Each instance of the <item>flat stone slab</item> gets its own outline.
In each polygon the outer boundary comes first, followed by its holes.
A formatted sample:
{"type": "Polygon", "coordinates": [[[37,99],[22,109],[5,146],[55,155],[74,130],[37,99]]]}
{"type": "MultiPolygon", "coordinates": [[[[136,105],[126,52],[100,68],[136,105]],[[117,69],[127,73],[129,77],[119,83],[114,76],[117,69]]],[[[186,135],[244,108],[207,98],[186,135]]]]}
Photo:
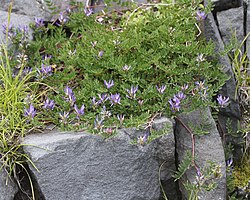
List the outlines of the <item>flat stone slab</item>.
{"type": "Polygon", "coordinates": [[[104,200],[116,200],[120,199],[125,200],[159,200],[161,195],[159,183],[159,166],[163,163],[159,162],[163,159],[171,161],[172,165],[169,165],[168,171],[163,170],[163,174],[169,173],[165,177],[165,179],[171,179],[172,174],[175,169],[174,156],[174,139],[172,122],[166,118],[156,125],[156,130],[163,125],[170,126],[165,133],[167,133],[143,146],[135,144],[133,139],[145,132],[134,129],[127,129],[119,130],[115,137],[108,139],[104,139],[100,136],[83,133],[56,132],[44,134],[35,134],[25,137],[23,144],[29,144],[33,146],[25,146],[24,151],[29,154],[32,160],[40,172],[30,166],[41,192],[46,200],[104,200]],[[161,152],[158,150],[165,148],[165,151],[161,152]]]}

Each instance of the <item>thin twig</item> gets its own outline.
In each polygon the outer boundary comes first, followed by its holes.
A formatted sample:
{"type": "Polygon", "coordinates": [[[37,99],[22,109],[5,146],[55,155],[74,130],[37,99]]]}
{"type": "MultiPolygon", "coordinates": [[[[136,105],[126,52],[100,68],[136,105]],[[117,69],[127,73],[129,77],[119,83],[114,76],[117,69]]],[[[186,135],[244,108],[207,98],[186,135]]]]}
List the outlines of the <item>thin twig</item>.
{"type": "Polygon", "coordinates": [[[176,120],[180,122],[183,127],[188,131],[189,134],[190,132],[192,143],[192,162],[197,171],[200,171],[198,166],[197,165],[195,161],[195,138],[193,133],[191,129],[185,124],[177,117],[175,117],[176,120]]]}

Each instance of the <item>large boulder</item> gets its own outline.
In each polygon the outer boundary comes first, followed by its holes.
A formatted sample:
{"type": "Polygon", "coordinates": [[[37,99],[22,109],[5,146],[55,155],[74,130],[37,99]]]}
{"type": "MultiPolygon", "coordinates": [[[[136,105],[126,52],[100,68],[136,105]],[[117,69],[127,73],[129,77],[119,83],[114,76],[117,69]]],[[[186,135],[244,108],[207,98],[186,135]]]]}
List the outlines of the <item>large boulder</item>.
{"type": "Polygon", "coordinates": [[[16,183],[9,177],[8,176],[6,172],[2,170],[0,170],[0,200],[13,200],[15,195],[18,191],[18,188],[16,183]]]}
{"type": "Polygon", "coordinates": [[[238,123],[241,118],[241,114],[240,107],[238,102],[238,98],[235,94],[236,88],[236,83],[233,72],[231,63],[228,55],[222,54],[224,50],[224,44],[222,40],[213,16],[210,12],[204,22],[204,30],[205,30],[204,34],[207,40],[212,40],[215,45],[215,57],[218,61],[221,66],[223,71],[229,78],[223,86],[219,92],[223,96],[230,97],[230,105],[225,108],[221,109],[219,113],[218,120],[219,129],[221,134],[225,139],[224,143],[228,144],[230,143],[234,145],[234,151],[233,153],[236,160],[240,158],[242,154],[242,140],[241,135],[236,136],[232,136],[228,129],[232,130],[232,133],[237,133],[238,129],[238,123]]]}
{"type": "MultiPolygon", "coordinates": [[[[64,200],[68,199],[75,200],[115,200],[119,199],[126,200],[159,200],[161,193],[159,182],[159,168],[163,161],[166,161],[168,167],[162,170],[162,179],[166,182],[170,180],[170,187],[173,188],[174,182],[171,182],[171,176],[175,168],[175,157],[174,152],[175,146],[172,122],[165,118],[157,122],[153,125],[155,130],[161,129],[163,135],[143,146],[139,145],[135,142],[139,136],[143,136],[145,131],[133,129],[127,129],[119,130],[116,136],[109,139],[105,139],[98,135],[94,135],[83,133],[56,132],[40,134],[35,134],[25,137],[23,144],[29,144],[32,146],[25,146],[24,150],[30,157],[40,172],[36,171],[31,165],[30,167],[38,185],[42,194],[46,200],[64,200]]],[[[169,198],[174,200],[176,196],[169,198]]]]}
{"type": "MultiPolygon", "coordinates": [[[[185,113],[181,114],[177,117],[176,124],[175,134],[176,140],[176,147],[177,155],[179,163],[183,161],[184,158],[187,151],[195,152],[195,163],[199,168],[201,172],[206,165],[207,167],[210,160],[220,167],[220,178],[215,178],[214,181],[219,185],[213,190],[208,192],[206,191],[202,191],[197,195],[203,200],[226,200],[226,168],[225,164],[224,151],[220,136],[217,130],[215,122],[210,112],[209,108],[201,110],[197,110],[190,113],[185,113]],[[192,134],[194,134],[194,143],[192,143],[192,138],[191,134],[187,129],[191,130],[192,134]],[[204,135],[199,135],[202,131],[207,133],[204,135]]],[[[180,188],[183,195],[183,199],[188,199],[188,192],[184,186],[187,181],[190,183],[195,183],[197,180],[197,169],[193,167],[188,169],[179,182],[180,188]]]]}

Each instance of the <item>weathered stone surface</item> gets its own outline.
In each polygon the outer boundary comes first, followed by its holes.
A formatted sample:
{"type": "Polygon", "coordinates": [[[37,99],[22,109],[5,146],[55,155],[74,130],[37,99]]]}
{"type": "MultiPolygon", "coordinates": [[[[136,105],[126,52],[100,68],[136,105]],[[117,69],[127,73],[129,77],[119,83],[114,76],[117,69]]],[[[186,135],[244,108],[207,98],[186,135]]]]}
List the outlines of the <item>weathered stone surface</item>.
{"type": "MultiPolygon", "coordinates": [[[[21,15],[26,15],[35,17],[44,17],[45,13],[43,9],[42,10],[42,5],[39,0],[14,0],[12,8],[12,13],[15,13],[21,15]]],[[[12,1],[13,0],[0,0],[0,4],[1,6],[0,10],[7,11],[9,6],[12,1]]]]}
{"type": "MultiPolygon", "coordinates": [[[[32,22],[34,22],[34,18],[29,16],[18,14],[12,13],[10,17],[10,24],[14,26],[16,28],[21,25],[25,25],[30,26],[28,25],[32,22]]],[[[7,24],[8,20],[8,12],[2,11],[0,11],[0,23],[3,24],[7,24]]],[[[5,41],[5,36],[2,31],[2,27],[0,27],[0,43],[4,41],[5,41]]],[[[31,32],[31,29],[29,29],[30,39],[32,34],[31,32]]]]}
{"type": "Polygon", "coordinates": [[[175,171],[174,154],[174,141],[172,124],[166,117],[165,120],[155,123],[156,129],[164,124],[170,127],[167,130],[168,134],[166,134],[144,146],[140,146],[130,143],[144,132],[133,129],[127,129],[119,130],[116,136],[106,140],[97,135],[92,135],[84,133],[53,133],[29,135],[25,138],[23,143],[37,146],[48,149],[46,150],[32,146],[25,147],[25,152],[29,154],[33,162],[40,171],[40,173],[32,169],[34,176],[46,200],[70,199],[73,200],[104,200],[115,200],[119,199],[126,200],[157,200],[161,197],[158,176],[158,171],[162,160],[170,160],[169,168],[162,171],[166,174],[161,178],[170,178],[173,169],[175,171]],[[158,149],[164,149],[163,153],[158,149]]]}
{"type": "MultiPolygon", "coordinates": [[[[195,161],[198,167],[202,169],[208,161],[212,161],[217,164],[221,166],[221,173],[222,177],[215,180],[218,185],[217,188],[209,192],[203,192],[199,194],[200,199],[205,200],[209,200],[213,199],[220,200],[226,200],[226,170],[225,163],[224,152],[220,136],[217,130],[216,125],[212,117],[209,109],[198,110],[190,113],[184,114],[179,115],[176,121],[175,138],[176,136],[176,149],[178,157],[179,162],[181,162],[187,150],[190,150],[192,153],[192,145],[191,134],[184,128],[183,124],[188,127],[192,130],[193,134],[198,133],[194,130],[198,128],[209,133],[201,136],[195,135],[195,161]]],[[[188,170],[179,183],[180,185],[180,189],[184,195],[184,199],[187,199],[187,192],[183,185],[187,180],[192,183],[196,180],[197,170],[193,167],[188,170]]]]}
{"type": "Polygon", "coordinates": [[[230,142],[234,145],[234,158],[236,159],[240,157],[242,153],[242,140],[241,136],[237,137],[233,137],[228,133],[227,122],[229,119],[231,122],[231,128],[236,134],[238,123],[241,117],[241,113],[238,101],[238,97],[235,97],[236,84],[230,61],[228,56],[219,54],[224,50],[224,45],[215,22],[213,15],[210,13],[204,23],[205,29],[204,27],[205,32],[204,33],[207,40],[212,40],[215,45],[215,53],[217,53],[215,57],[218,57],[219,64],[223,67],[223,71],[227,74],[229,78],[223,86],[219,93],[222,95],[230,98],[230,103],[227,107],[220,110],[218,119],[220,126],[220,131],[225,139],[227,144],[230,142]]]}
{"type": "Polygon", "coordinates": [[[219,28],[221,35],[222,38],[224,42],[224,44],[229,44],[231,38],[236,36],[236,37],[240,44],[243,41],[244,37],[244,28],[243,24],[244,16],[244,12],[243,5],[242,7],[230,9],[225,11],[222,11],[217,13],[217,17],[219,28]]]}
{"type": "Polygon", "coordinates": [[[15,182],[12,180],[8,178],[7,185],[6,184],[6,180],[7,176],[6,172],[1,170],[0,173],[0,200],[13,200],[14,196],[18,191],[18,188],[15,182]]]}

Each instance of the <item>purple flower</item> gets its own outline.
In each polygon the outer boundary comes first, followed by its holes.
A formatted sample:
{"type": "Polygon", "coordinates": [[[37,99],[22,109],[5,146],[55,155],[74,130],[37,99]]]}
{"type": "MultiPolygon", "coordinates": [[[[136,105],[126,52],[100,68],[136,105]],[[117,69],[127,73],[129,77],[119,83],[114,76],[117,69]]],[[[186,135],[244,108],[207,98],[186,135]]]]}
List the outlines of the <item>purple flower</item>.
{"type": "Polygon", "coordinates": [[[137,142],[138,144],[143,145],[145,144],[150,134],[150,130],[148,129],[147,128],[143,136],[139,136],[137,142]]]}
{"type": "Polygon", "coordinates": [[[63,113],[59,113],[59,117],[61,118],[60,122],[64,124],[67,124],[68,123],[69,113],[70,112],[66,112],[64,111],[63,113]]]}
{"type": "Polygon", "coordinates": [[[113,132],[113,131],[112,127],[107,127],[109,128],[106,128],[104,132],[107,134],[111,135],[113,132]]]}
{"type": "Polygon", "coordinates": [[[42,60],[47,60],[52,58],[52,55],[46,54],[42,57],[42,60]]]}
{"type": "Polygon", "coordinates": [[[227,167],[231,167],[233,163],[233,159],[231,158],[226,161],[226,165],[227,167]]]}
{"type": "Polygon", "coordinates": [[[107,110],[106,111],[106,106],[103,106],[103,107],[100,113],[103,118],[109,118],[111,116],[111,112],[107,110]]]}
{"type": "Polygon", "coordinates": [[[101,119],[103,118],[99,119],[98,115],[94,121],[94,129],[97,130],[101,130],[103,127],[103,119],[101,119]]]}
{"type": "Polygon", "coordinates": [[[59,23],[57,23],[57,25],[61,25],[65,24],[68,20],[68,19],[64,17],[62,12],[61,11],[59,18],[58,19],[59,23]]]}
{"type": "Polygon", "coordinates": [[[7,28],[7,25],[5,24],[2,25],[3,30],[3,34],[5,35],[8,34],[8,38],[11,39],[12,39],[16,36],[16,32],[12,24],[9,24],[7,28]]]}
{"type": "Polygon", "coordinates": [[[43,64],[42,65],[42,66],[40,70],[39,69],[39,73],[42,75],[42,79],[51,75],[52,75],[52,68],[49,64],[49,66],[47,66],[43,64]]]}
{"type": "Polygon", "coordinates": [[[162,85],[160,88],[157,84],[156,87],[156,88],[160,94],[163,94],[166,88],[166,85],[162,85]]]}
{"type": "Polygon", "coordinates": [[[108,89],[110,89],[113,85],[114,87],[114,81],[113,80],[109,80],[108,83],[105,79],[104,82],[104,83],[107,88],[108,89]]]}
{"type": "Polygon", "coordinates": [[[126,90],[127,91],[129,95],[126,96],[131,99],[135,99],[136,97],[136,93],[138,89],[138,86],[133,87],[135,86],[131,86],[131,88],[126,90]]]}
{"type": "Polygon", "coordinates": [[[125,116],[126,115],[120,115],[122,114],[118,115],[117,116],[118,121],[119,119],[120,124],[122,124],[124,120],[125,116]]]}
{"type": "Polygon", "coordinates": [[[178,92],[176,96],[178,99],[182,100],[186,98],[186,94],[185,96],[182,92],[178,92]]]}
{"type": "Polygon", "coordinates": [[[98,56],[100,59],[103,55],[104,51],[100,51],[98,54],[98,56]]]}
{"type": "Polygon", "coordinates": [[[139,136],[137,142],[138,144],[143,145],[145,144],[147,140],[145,136],[146,135],[142,136],[139,136]]]}
{"type": "Polygon", "coordinates": [[[144,102],[144,100],[140,99],[139,98],[138,103],[141,107],[142,106],[144,102]]]}
{"type": "Polygon", "coordinates": [[[64,90],[64,91],[66,95],[67,96],[71,96],[73,93],[72,89],[67,86],[66,86],[64,90]]]}
{"type": "Polygon", "coordinates": [[[26,25],[23,26],[21,25],[18,26],[18,30],[22,35],[22,40],[24,40],[28,35],[28,26],[26,25]]]}
{"type": "Polygon", "coordinates": [[[44,26],[45,24],[44,23],[44,19],[35,18],[35,24],[36,28],[40,28],[44,26]]]}
{"type": "Polygon", "coordinates": [[[101,94],[98,94],[99,99],[98,104],[101,104],[105,102],[105,101],[109,99],[108,95],[104,93],[103,94],[99,95],[101,94]]]}
{"type": "Polygon", "coordinates": [[[119,93],[115,93],[117,94],[111,94],[110,97],[111,106],[113,106],[115,104],[122,104],[120,102],[121,98],[119,93]]]}
{"type": "Polygon", "coordinates": [[[183,84],[185,85],[181,86],[181,90],[184,91],[188,89],[188,84],[183,84]]]}
{"type": "Polygon", "coordinates": [[[84,10],[84,12],[87,17],[91,15],[92,13],[93,15],[93,10],[90,8],[85,7],[84,10]]]}
{"type": "Polygon", "coordinates": [[[195,84],[197,88],[203,90],[201,89],[205,89],[205,80],[203,81],[196,81],[195,84]]]}
{"type": "Polygon", "coordinates": [[[50,110],[48,109],[53,110],[54,109],[55,103],[53,100],[46,99],[44,103],[44,107],[43,108],[47,110],[50,110]]]}
{"type": "Polygon", "coordinates": [[[217,99],[218,103],[222,109],[223,108],[227,106],[228,106],[229,102],[229,97],[223,97],[222,95],[218,95],[217,99]]]}
{"type": "Polygon", "coordinates": [[[68,14],[71,13],[71,8],[69,7],[67,7],[66,11],[68,14]]]}
{"type": "Polygon", "coordinates": [[[181,103],[180,99],[175,96],[174,97],[174,98],[169,100],[168,102],[169,102],[171,109],[173,112],[181,110],[180,109],[180,103],[181,103]]]}
{"type": "Polygon", "coordinates": [[[198,181],[198,182],[202,180],[204,177],[204,176],[199,168],[197,170],[197,174],[196,178],[198,181]]]}
{"type": "Polygon", "coordinates": [[[131,67],[132,66],[124,65],[122,69],[125,71],[129,71],[131,67]]]}
{"type": "Polygon", "coordinates": [[[23,70],[22,74],[24,75],[22,76],[25,76],[32,72],[32,68],[28,67],[25,67],[23,70]]]}
{"type": "Polygon", "coordinates": [[[97,107],[99,103],[98,102],[97,100],[96,102],[96,97],[93,97],[91,103],[92,101],[92,106],[95,107],[97,107]]]}
{"type": "Polygon", "coordinates": [[[72,89],[67,86],[66,87],[64,90],[65,93],[71,105],[72,106],[73,106],[76,100],[76,99],[72,90],[72,89]]]}
{"type": "Polygon", "coordinates": [[[207,16],[205,12],[198,10],[196,13],[196,18],[198,21],[202,21],[206,19],[207,16]]]}
{"type": "Polygon", "coordinates": [[[30,103],[29,108],[25,108],[24,111],[24,116],[30,119],[33,119],[35,117],[36,113],[36,111],[33,105],[31,104],[30,103]]]}
{"type": "Polygon", "coordinates": [[[84,111],[85,107],[84,104],[82,105],[80,109],[79,110],[76,104],[74,105],[74,109],[77,115],[78,120],[80,116],[84,115],[84,111]]]}

